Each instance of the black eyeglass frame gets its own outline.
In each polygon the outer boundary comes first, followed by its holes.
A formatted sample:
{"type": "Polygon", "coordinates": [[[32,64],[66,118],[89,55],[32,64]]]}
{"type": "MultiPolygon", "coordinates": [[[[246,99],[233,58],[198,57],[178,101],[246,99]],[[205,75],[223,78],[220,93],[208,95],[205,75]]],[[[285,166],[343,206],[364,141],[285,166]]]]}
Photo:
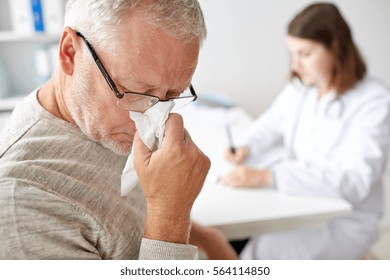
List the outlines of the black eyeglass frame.
{"type": "Polygon", "coordinates": [[[121,99],[127,94],[143,95],[142,96],[157,98],[159,100],[151,106],[151,107],[158,103],[159,102],[172,101],[176,99],[179,99],[192,97],[194,98],[192,102],[196,100],[197,99],[197,95],[191,83],[189,86],[189,89],[191,93],[192,96],[182,96],[172,97],[165,100],[163,100],[156,96],[148,94],[133,92],[125,91],[127,92],[121,93],[117,88],[117,87],[100,60],[89,41],[84,37],[84,35],[77,31],[76,30],[76,35],[78,35],[85,43],[88,49],[100,71],[103,76],[108,84],[110,88],[118,99],[121,99]]]}

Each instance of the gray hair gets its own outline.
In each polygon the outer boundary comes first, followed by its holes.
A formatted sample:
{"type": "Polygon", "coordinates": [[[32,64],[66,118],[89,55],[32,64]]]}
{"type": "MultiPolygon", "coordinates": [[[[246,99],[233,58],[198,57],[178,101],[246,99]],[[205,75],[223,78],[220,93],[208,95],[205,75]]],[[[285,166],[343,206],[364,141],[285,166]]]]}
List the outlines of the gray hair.
{"type": "Polygon", "coordinates": [[[98,0],[69,0],[66,5],[65,22],[65,26],[69,26],[82,33],[98,48],[111,49],[115,49],[115,37],[118,35],[115,29],[126,17],[131,15],[131,11],[135,10],[139,13],[147,23],[162,29],[169,34],[180,39],[188,40],[198,39],[201,44],[205,38],[207,33],[203,13],[197,0],[98,0]]]}

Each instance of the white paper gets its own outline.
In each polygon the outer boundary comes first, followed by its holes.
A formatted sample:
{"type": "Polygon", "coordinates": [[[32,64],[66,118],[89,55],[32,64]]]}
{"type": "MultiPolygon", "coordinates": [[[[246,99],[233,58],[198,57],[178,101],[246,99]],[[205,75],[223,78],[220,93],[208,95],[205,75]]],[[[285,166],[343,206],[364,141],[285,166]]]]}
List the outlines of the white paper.
{"type": "MultiPolygon", "coordinates": [[[[159,102],[144,113],[134,112],[130,111],[130,118],[135,122],[137,131],[145,145],[152,151],[157,150],[162,144],[165,128],[165,123],[174,104],[173,102],[159,102]]],[[[121,184],[121,196],[125,196],[129,194],[134,187],[138,184],[138,178],[134,166],[134,152],[133,150],[127,161],[124,169],[122,173],[121,184]]]]}

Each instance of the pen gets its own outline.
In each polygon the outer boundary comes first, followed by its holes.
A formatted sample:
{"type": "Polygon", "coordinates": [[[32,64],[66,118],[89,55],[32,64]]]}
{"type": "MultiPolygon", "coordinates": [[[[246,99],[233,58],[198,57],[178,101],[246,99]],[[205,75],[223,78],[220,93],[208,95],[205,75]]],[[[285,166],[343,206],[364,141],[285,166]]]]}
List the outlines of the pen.
{"type": "Polygon", "coordinates": [[[235,146],[233,144],[232,134],[231,133],[230,127],[227,123],[226,128],[226,130],[229,143],[231,153],[234,154],[235,154],[236,150],[235,146]]]}

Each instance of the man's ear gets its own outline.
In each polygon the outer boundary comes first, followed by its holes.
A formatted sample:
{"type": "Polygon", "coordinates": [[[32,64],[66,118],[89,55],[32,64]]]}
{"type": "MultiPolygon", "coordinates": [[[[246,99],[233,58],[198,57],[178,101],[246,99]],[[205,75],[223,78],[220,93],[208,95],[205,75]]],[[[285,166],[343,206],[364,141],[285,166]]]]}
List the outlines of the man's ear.
{"type": "Polygon", "coordinates": [[[65,27],[60,40],[59,49],[59,64],[63,72],[68,75],[72,75],[74,70],[75,64],[75,57],[77,50],[80,50],[78,37],[76,33],[73,29],[69,27],[65,27]]]}

